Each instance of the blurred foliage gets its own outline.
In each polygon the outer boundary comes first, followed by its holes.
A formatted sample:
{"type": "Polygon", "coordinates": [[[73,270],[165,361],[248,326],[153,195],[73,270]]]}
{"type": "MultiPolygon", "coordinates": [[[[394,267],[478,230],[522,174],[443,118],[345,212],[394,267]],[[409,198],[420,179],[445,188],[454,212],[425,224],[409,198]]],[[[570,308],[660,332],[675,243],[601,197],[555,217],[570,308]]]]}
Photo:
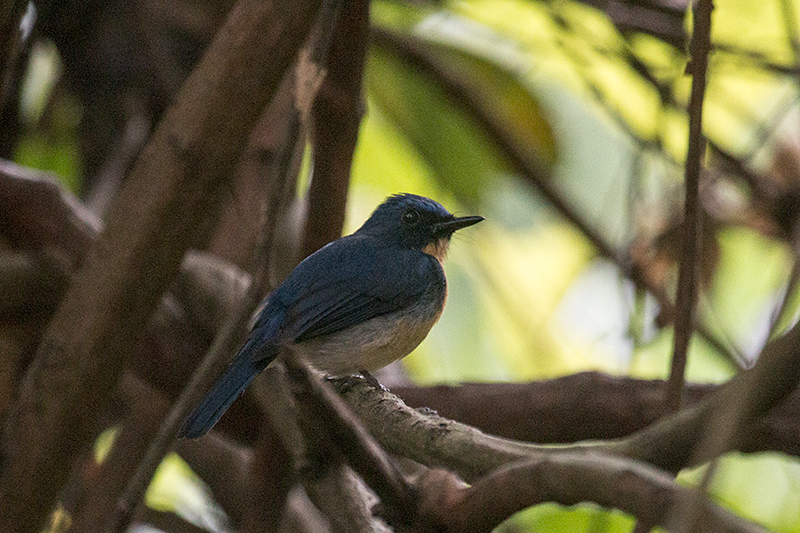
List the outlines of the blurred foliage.
{"type": "MultiPolygon", "coordinates": [[[[417,382],[542,378],[591,368],[652,378],[667,376],[672,345],[670,328],[658,329],[653,301],[637,306],[634,288],[610,261],[599,258],[589,242],[545,202],[493,144],[480,122],[465,114],[463,102],[427,72],[380,45],[373,48],[367,75],[369,106],[353,171],[355,190],[349,228],[354,230],[383,195],[401,190],[432,194],[457,212],[478,211],[489,220],[454,242],[447,268],[450,290],[447,312],[422,346],[404,364],[417,382]]],[[[438,69],[478,79],[486,94],[496,94],[506,128],[526,135],[551,183],[580,217],[621,253],[643,235],[654,238],[671,224],[678,212],[687,134],[686,107],[691,79],[685,75],[686,51],[646,33],[620,33],[606,15],[577,1],[450,1],[436,8],[392,2],[373,2],[373,18],[378,26],[408,37],[436,57],[438,69]],[[508,83],[527,92],[527,98],[507,101],[508,83]],[[495,65],[491,76],[480,76],[485,64],[495,65]]],[[[715,1],[713,42],[724,47],[712,55],[704,125],[709,140],[759,169],[769,170],[769,153],[798,134],[784,126],[785,116],[796,116],[797,81],[764,61],[791,68],[795,60],[777,2],[755,8],[750,2],[715,1]]],[[[766,339],[792,263],[787,244],[741,225],[715,224],[711,233],[717,253],[698,307],[710,329],[749,357],[756,355],[766,339]]],[[[798,531],[797,501],[799,477],[795,460],[740,457],[724,460],[711,490],[723,504],[778,531],[798,531]],[[785,479],[785,483],[754,489],[747,479],[785,479]]],[[[620,514],[582,506],[573,509],[542,505],[512,519],[509,531],[631,531],[633,522],[620,514]]],[[[720,382],[730,377],[735,368],[702,338],[692,341],[688,376],[695,380],[720,382]]],[[[666,282],[675,283],[672,267],[666,282]]]]}
{"type": "MultiPolygon", "coordinates": [[[[433,196],[457,214],[482,214],[488,221],[456,236],[448,262],[449,296],[447,311],[421,347],[403,362],[408,373],[418,383],[545,378],[590,369],[651,378],[666,377],[672,345],[670,328],[659,325],[656,301],[631,283],[612,260],[604,258],[575,224],[576,217],[623,258],[638,245],[646,257],[667,255],[662,245],[679,218],[687,129],[686,109],[691,81],[684,73],[688,58],[682,37],[691,31],[691,13],[679,25],[679,36],[619,28],[607,13],[574,0],[474,0],[410,3],[374,0],[371,12],[377,31],[368,61],[365,86],[368,106],[354,162],[347,232],[354,230],[386,195],[404,191],[433,196]],[[540,172],[543,183],[524,173],[487,126],[487,119],[503,125],[504,140],[523,147],[522,159],[540,172]],[[561,212],[540,193],[543,185],[559,195],[572,213],[561,212]]],[[[799,186],[800,119],[795,28],[800,17],[800,1],[715,0],[713,42],[704,123],[705,135],[715,145],[770,180],[788,152],[791,170],[783,185],[799,186]]],[[[757,354],[772,330],[772,322],[784,296],[792,255],[787,242],[752,222],[745,206],[753,195],[739,178],[708,178],[703,191],[706,209],[714,215],[707,227],[709,257],[698,308],[705,326],[749,360],[757,354]]],[[[75,191],[81,167],[76,125],[82,111],[57,81],[61,68],[52,45],[40,44],[32,53],[23,96],[23,134],[15,157],[20,163],[54,171],[75,191]]],[[[711,488],[720,503],[779,532],[800,532],[800,466],[796,460],[773,456],[731,456],[722,461],[711,488]]],[[[630,517],[585,506],[567,509],[545,504],[517,515],[501,531],[631,531],[630,517]]],[[[732,362],[698,336],[691,342],[688,379],[721,382],[736,372],[732,362]]],[[[158,484],[184,479],[185,464],[160,475],[147,498],[161,493],[158,484]]],[[[778,330],[796,321],[800,291],[788,298],[790,308],[778,330]]],[[[669,294],[675,282],[674,257],[659,272],[669,294]]],[[[699,472],[683,473],[682,482],[697,483],[699,472]]],[[[170,495],[157,501],[177,504],[170,495]]]]}
{"type": "Polygon", "coordinates": [[[634,526],[634,519],[622,513],[613,511],[609,512],[592,505],[578,505],[569,509],[551,504],[544,504],[532,509],[518,514],[498,529],[498,533],[511,533],[517,531],[529,531],[539,533],[562,533],[567,531],[576,532],[631,531],[634,526]]]}
{"type": "MultiPolygon", "coordinates": [[[[177,513],[192,524],[210,531],[223,531],[227,526],[227,518],[222,510],[214,501],[210,491],[184,460],[174,452],[169,452],[157,469],[145,495],[145,501],[148,507],[160,511],[177,513]]],[[[118,430],[117,426],[105,431],[98,437],[94,451],[96,462],[102,463],[110,451],[118,430]]]]}
{"type": "MultiPolygon", "coordinates": [[[[771,530],[783,532],[800,532],[800,465],[795,461],[788,461],[782,455],[770,453],[749,455],[730,454],[719,461],[711,485],[710,492],[718,503],[748,519],[766,524],[771,530]]],[[[700,482],[707,466],[683,471],[678,478],[678,482],[690,486],[697,486],[700,482]]]]}
{"type": "Polygon", "coordinates": [[[14,159],[20,164],[48,171],[59,177],[72,192],[77,192],[81,173],[80,152],[77,130],[80,117],[80,106],[73,96],[68,94],[53,94],[58,88],[59,78],[62,72],[62,68],[57,50],[53,44],[48,42],[41,42],[33,47],[23,83],[20,114],[23,130],[23,134],[17,147],[14,159]]]}

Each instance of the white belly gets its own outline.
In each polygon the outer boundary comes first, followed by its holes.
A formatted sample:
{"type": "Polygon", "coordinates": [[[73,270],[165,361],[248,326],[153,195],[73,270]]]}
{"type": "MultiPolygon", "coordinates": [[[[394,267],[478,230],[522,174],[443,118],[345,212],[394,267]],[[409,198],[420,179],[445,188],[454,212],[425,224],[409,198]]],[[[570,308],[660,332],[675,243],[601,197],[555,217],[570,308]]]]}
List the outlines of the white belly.
{"type": "Polygon", "coordinates": [[[440,313],[426,319],[421,319],[406,312],[401,312],[378,317],[346,330],[308,340],[297,345],[298,351],[316,368],[330,375],[341,375],[357,373],[362,370],[373,371],[407,355],[417,347],[427,335],[434,323],[438,320],[440,313]]]}

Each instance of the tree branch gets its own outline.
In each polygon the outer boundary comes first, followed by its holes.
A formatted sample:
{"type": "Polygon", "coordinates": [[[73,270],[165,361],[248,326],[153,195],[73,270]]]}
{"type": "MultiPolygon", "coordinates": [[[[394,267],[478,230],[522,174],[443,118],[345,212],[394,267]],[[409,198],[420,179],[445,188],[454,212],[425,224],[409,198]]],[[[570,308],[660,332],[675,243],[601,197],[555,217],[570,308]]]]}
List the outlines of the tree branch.
{"type": "Polygon", "coordinates": [[[314,151],[312,181],[308,195],[309,206],[301,255],[305,257],[330,242],[340,237],[344,223],[346,203],[352,159],[356,144],[363,108],[361,93],[363,72],[369,33],[369,0],[345,0],[341,8],[341,12],[332,37],[330,52],[326,62],[326,74],[312,106],[312,122],[314,151]]]}
{"type": "Polygon", "coordinates": [[[310,366],[290,347],[283,350],[282,359],[292,382],[295,402],[312,425],[318,438],[330,439],[346,458],[351,466],[376,493],[381,500],[386,520],[391,524],[402,524],[416,514],[416,495],[389,457],[380,447],[330,387],[321,381],[321,376],[315,375],[310,366]]]}
{"type": "Polygon", "coordinates": [[[107,228],[94,247],[52,321],[21,388],[20,398],[5,425],[3,444],[3,470],[0,479],[0,532],[39,531],[80,448],[93,439],[99,414],[109,401],[126,361],[135,353],[137,342],[159,298],[178,271],[182,256],[189,247],[205,240],[218,212],[220,193],[252,127],[294,57],[312,21],[317,2],[266,3],[254,0],[241,0],[185,85],[144,151],[109,216],[107,228]]]}
{"type": "MultiPolygon", "coordinates": [[[[581,454],[558,452],[538,459],[510,464],[494,471],[468,488],[453,486],[452,482],[436,480],[422,495],[432,496],[433,504],[425,501],[423,509],[432,516],[431,521],[440,527],[436,530],[468,533],[489,532],[516,512],[540,503],[555,502],[564,505],[592,502],[628,513],[648,524],[659,525],[669,530],[674,526],[669,512],[680,501],[696,498],[693,491],[679,486],[668,474],[644,464],[629,460],[597,453],[581,454]]],[[[702,507],[702,520],[699,525],[702,531],[749,533],[765,533],[766,530],[704,500],[702,507]]]]}
{"type": "MultiPolygon", "coordinates": [[[[393,392],[412,407],[433,409],[443,416],[478,428],[485,432],[501,437],[543,444],[571,443],[586,440],[619,439],[638,431],[655,422],[667,413],[663,400],[666,382],[662,380],[642,380],[624,377],[614,377],[596,372],[584,372],[546,381],[523,383],[468,383],[457,386],[408,387],[393,388],[393,392]],[[496,412],[503,412],[503,417],[497,417],[496,412]]],[[[786,401],[773,408],[767,415],[748,427],[736,447],[744,453],[775,451],[800,457],[800,389],[795,389],[786,401]]],[[[688,384],[686,391],[687,406],[695,405],[718,390],[719,386],[708,384],[688,384]]]]}
{"type": "Polygon", "coordinates": [[[688,345],[691,338],[696,304],[697,276],[700,263],[697,259],[701,233],[701,208],[699,204],[699,184],[702,158],[705,153],[706,142],[702,132],[702,116],[710,42],[712,0],[698,0],[695,11],[693,36],[691,42],[691,61],[687,69],[693,76],[689,107],[689,134],[685,173],[684,217],[682,226],[681,247],[679,266],[673,341],[673,351],[666,403],[672,411],[680,410],[685,378],[688,345]]]}
{"type": "Polygon", "coordinates": [[[55,178],[43,172],[17,165],[9,161],[0,159],[0,204],[5,207],[0,213],[0,232],[16,248],[40,250],[51,248],[61,249],[74,265],[78,265],[100,231],[101,225],[99,221],[80,201],[58,184],[55,178]]]}

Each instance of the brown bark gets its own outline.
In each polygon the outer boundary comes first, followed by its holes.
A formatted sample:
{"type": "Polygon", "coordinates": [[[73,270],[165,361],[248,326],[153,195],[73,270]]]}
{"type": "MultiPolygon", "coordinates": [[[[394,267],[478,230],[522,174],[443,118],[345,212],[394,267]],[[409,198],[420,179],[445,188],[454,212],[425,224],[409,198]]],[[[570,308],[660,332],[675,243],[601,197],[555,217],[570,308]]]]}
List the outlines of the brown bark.
{"type": "Polygon", "coordinates": [[[329,57],[325,64],[326,74],[312,107],[314,152],[312,182],[309,192],[309,206],[302,251],[302,257],[309,255],[326,244],[340,237],[344,223],[345,211],[351,166],[363,110],[361,91],[364,63],[369,33],[369,0],[344,0],[339,19],[334,32],[329,57]]]}
{"type": "Polygon", "coordinates": [[[318,2],[271,2],[240,0],[196,70],[189,78],[144,151],[110,213],[108,225],[88,257],[52,321],[22,385],[19,399],[6,424],[2,443],[4,460],[0,489],[0,531],[18,532],[39,530],[81,447],[92,441],[100,414],[108,403],[127,359],[133,357],[139,339],[158,300],[178,271],[184,251],[204,240],[216,217],[222,189],[252,127],[295,56],[313,20],[318,2]]]}

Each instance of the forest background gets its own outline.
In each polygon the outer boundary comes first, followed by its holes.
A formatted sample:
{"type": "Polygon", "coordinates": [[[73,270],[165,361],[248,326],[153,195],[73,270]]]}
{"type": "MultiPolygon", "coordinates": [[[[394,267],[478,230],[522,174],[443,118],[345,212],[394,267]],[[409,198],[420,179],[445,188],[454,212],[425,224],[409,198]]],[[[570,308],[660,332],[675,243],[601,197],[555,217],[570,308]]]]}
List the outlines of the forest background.
{"type": "MultiPolygon", "coordinates": [[[[326,531],[380,530],[386,524],[370,519],[370,497],[340,489],[356,483],[348,463],[380,497],[385,521],[394,527],[519,531],[750,530],[800,531],[800,365],[797,218],[800,208],[800,2],[727,0],[691,4],[678,0],[587,0],[231,2],[138,0],[131,2],[2,2],[0,72],[0,419],[4,427],[0,468],[0,531],[109,531],[153,527],[166,531],[276,530],[326,531]],[[296,397],[302,445],[283,433],[267,384],[244,397],[205,440],[173,443],[175,421],[198,392],[187,384],[209,379],[234,351],[256,302],[304,256],[359,225],[388,194],[410,192],[433,197],[457,214],[481,214],[487,221],[456,236],[447,265],[450,296],[442,319],[418,350],[377,377],[403,400],[504,438],[543,444],[583,442],[563,448],[506,448],[506,441],[483,441],[460,425],[429,449],[407,435],[385,435],[389,414],[368,414],[379,401],[402,407],[356,385],[339,388],[384,450],[416,460],[409,477],[344,414],[343,428],[329,427],[316,409],[347,412],[336,402],[307,405],[296,397]],[[419,462],[468,480],[473,489],[420,482],[430,473],[419,462]],[[451,496],[433,512],[427,498],[451,496]],[[191,374],[208,351],[206,374],[191,374]],[[299,480],[311,502],[291,487],[299,480]]],[[[322,390],[302,380],[302,361],[291,378],[294,389],[322,390]]]]}

